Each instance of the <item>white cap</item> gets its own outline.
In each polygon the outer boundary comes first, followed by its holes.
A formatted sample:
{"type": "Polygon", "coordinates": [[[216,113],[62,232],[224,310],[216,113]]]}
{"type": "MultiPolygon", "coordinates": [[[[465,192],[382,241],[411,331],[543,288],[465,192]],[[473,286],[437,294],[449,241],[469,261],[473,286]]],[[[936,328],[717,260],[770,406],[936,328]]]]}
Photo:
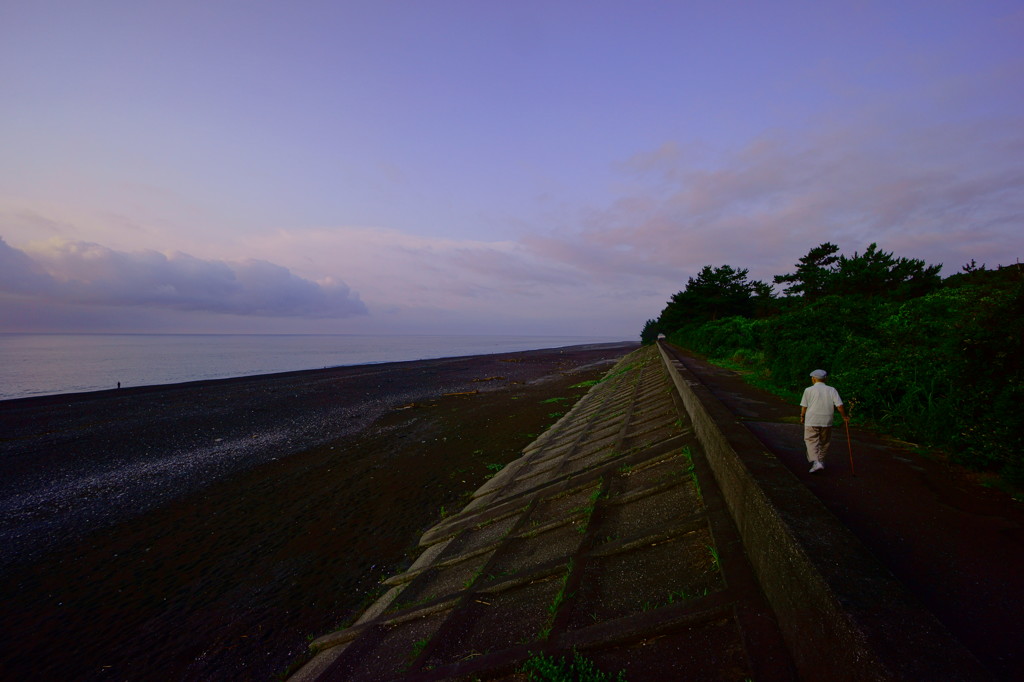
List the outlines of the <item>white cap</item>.
{"type": "Polygon", "coordinates": [[[827,372],[825,370],[817,369],[810,373],[811,377],[822,379],[827,376],[827,372]]]}

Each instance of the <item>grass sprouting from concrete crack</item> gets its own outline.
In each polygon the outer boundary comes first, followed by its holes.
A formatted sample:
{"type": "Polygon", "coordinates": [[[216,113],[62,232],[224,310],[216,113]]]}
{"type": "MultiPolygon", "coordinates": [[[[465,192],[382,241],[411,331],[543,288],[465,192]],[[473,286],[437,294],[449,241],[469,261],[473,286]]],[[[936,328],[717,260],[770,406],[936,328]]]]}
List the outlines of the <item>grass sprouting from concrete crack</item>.
{"type": "Polygon", "coordinates": [[[712,559],[712,570],[717,571],[721,569],[719,554],[717,550],[714,546],[708,545],[707,548],[708,549],[712,559]]]}
{"type": "Polygon", "coordinates": [[[423,651],[429,641],[429,638],[423,638],[414,642],[409,653],[406,657],[404,665],[402,667],[403,670],[408,670],[423,651]]]}
{"type": "Polygon", "coordinates": [[[703,495],[699,480],[696,474],[694,465],[692,452],[689,446],[684,446],[681,452],[682,456],[687,460],[688,464],[685,473],[690,476],[698,499],[703,500],[703,495]]]}
{"type": "Polygon", "coordinates": [[[556,614],[566,600],[573,595],[565,594],[565,588],[569,578],[572,573],[574,566],[574,560],[570,559],[562,579],[562,585],[548,609],[552,617],[556,614]]]}
{"type": "Polygon", "coordinates": [[[531,682],[626,682],[625,672],[620,671],[616,674],[607,673],[599,670],[593,662],[574,650],[571,660],[564,657],[557,658],[546,656],[540,653],[531,654],[524,663],[521,670],[531,682]]]}
{"type": "Polygon", "coordinates": [[[549,617],[547,623],[538,635],[538,639],[542,640],[546,640],[550,634],[553,624],[558,612],[566,601],[574,595],[567,594],[565,590],[574,568],[574,559],[570,558],[566,566],[566,569],[561,579],[561,584],[559,589],[551,603],[548,607],[549,617]]]}

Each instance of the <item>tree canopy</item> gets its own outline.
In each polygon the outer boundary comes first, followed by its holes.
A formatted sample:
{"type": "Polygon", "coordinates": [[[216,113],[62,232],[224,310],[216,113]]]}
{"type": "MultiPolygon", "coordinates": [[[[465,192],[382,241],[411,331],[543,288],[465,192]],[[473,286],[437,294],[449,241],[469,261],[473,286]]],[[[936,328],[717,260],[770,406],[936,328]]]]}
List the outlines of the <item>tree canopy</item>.
{"type": "Polygon", "coordinates": [[[940,276],[941,265],[927,265],[923,260],[897,257],[872,243],[861,253],[841,254],[838,245],[825,241],[799,259],[793,272],[773,277],[774,284],[782,287],[782,296],[776,297],[770,285],[748,279],[748,270],[728,265],[706,266],[667,302],[659,317],[646,322],[641,340],[649,344],[662,332],[671,341],[744,370],[746,375],[765,387],[789,395],[798,395],[811,369],[826,369],[858,417],[902,438],[947,449],[956,461],[978,468],[998,470],[1009,480],[1024,481],[1024,415],[1018,407],[1024,402],[1024,264],[989,269],[972,261],[944,280],[940,276]]]}
{"type": "Polygon", "coordinates": [[[792,296],[798,296],[807,301],[813,301],[829,295],[855,295],[867,298],[880,297],[892,300],[905,300],[926,294],[938,288],[941,283],[940,272],[942,265],[927,265],[920,259],[894,258],[893,253],[880,250],[874,242],[862,254],[855,252],[853,256],[836,255],[840,248],[828,241],[808,251],[796,265],[796,272],[774,276],[774,283],[787,285],[783,293],[792,296]]]}
{"type": "Polygon", "coordinates": [[[761,282],[748,280],[748,269],[738,269],[728,265],[713,267],[708,265],[703,267],[696,277],[689,278],[685,289],[673,295],[657,320],[657,327],[662,331],[672,331],[688,324],[699,323],[735,315],[750,316],[756,312],[759,298],[771,297],[771,286],[761,282]]]}

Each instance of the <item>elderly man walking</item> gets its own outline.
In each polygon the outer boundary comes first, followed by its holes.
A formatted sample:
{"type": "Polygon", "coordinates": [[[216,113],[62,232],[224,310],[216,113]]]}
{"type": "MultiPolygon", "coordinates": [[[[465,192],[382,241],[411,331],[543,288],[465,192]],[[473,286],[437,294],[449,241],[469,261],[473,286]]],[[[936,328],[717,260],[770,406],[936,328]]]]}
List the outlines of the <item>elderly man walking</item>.
{"type": "Polygon", "coordinates": [[[845,422],[849,420],[838,392],[826,383],[827,372],[818,368],[809,374],[813,384],[804,390],[800,404],[801,408],[801,421],[804,425],[804,439],[806,444],[808,461],[812,464],[810,474],[824,469],[824,461],[830,442],[834,410],[838,409],[845,422]]]}

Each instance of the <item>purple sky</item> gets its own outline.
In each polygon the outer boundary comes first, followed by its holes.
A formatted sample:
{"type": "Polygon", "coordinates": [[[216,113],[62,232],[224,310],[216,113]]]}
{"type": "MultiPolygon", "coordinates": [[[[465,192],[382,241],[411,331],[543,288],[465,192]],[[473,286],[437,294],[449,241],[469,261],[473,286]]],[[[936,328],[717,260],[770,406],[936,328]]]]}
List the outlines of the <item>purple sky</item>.
{"type": "Polygon", "coordinates": [[[0,15],[0,331],[174,331],[563,334],[633,337],[704,264],[748,267],[755,279],[790,272],[800,255],[828,240],[850,255],[875,241],[886,251],[943,265],[947,276],[972,258],[993,268],[1024,256],[1024,2],[804,2],[310,1],[61,1],[4,2],[0,15]]]}

